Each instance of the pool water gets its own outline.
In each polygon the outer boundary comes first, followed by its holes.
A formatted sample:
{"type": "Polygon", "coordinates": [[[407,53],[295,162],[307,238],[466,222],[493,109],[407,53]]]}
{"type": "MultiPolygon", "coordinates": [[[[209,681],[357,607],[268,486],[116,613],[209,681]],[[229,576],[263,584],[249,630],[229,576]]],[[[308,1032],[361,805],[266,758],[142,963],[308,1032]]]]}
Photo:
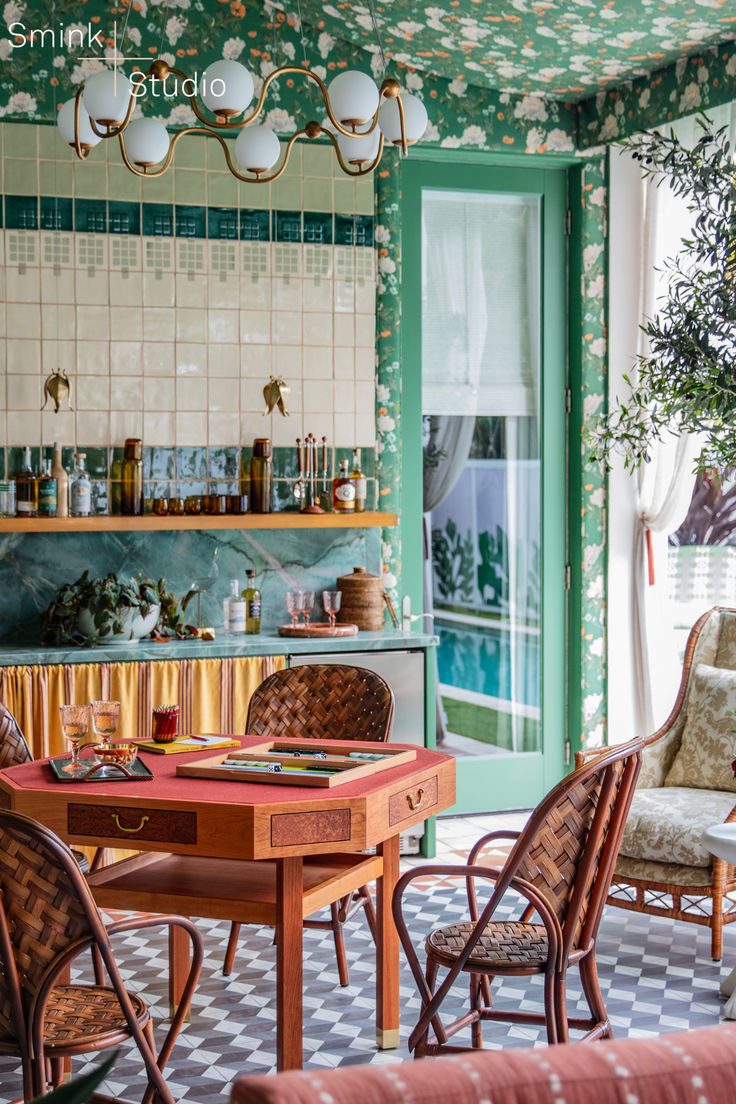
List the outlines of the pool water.
{"type": "Polygon", "coordinates": [[[509,629],[495,626],[458,625],[436,618],[436,630],[439,636],[438,659],[439,681],[445,685],[506,701],[538,707],[540,702],[539,669],[539,635],[520,631],[513,635],[509,629]],[[512,694],[512,656],[514,661],[512,694]]]}

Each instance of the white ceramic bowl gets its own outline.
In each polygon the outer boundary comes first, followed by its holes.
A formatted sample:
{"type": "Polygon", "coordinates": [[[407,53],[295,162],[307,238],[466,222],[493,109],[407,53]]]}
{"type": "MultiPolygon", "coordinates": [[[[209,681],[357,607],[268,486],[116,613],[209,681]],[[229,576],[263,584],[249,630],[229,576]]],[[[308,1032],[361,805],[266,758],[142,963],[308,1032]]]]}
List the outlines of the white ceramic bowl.
{"type": "Polygon", "coordinates": [[[141,617],[137,609],[127,608],[120,611],[119,619],[125,628],[119,633],[106,632],[98,634],[94,624],[93,615],[88,608],[80,610],[78,621],[79,630],[86,636],[98,635],[98,641],[107,645],[112,644],[134,644],[152,631],[158,619],[161,606],[157,604],[152,606],[146,618],[141,617]]]}

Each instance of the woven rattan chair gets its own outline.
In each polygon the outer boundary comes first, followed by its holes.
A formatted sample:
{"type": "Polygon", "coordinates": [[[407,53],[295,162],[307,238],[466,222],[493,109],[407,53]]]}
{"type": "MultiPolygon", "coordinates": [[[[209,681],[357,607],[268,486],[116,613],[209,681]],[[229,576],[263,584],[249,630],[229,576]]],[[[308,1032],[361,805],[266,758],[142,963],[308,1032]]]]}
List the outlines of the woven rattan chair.
{"type": "Polygon", "coordinates": [[[464,1026],[471,1026],[472,1047],[482,1047],[481,1025],[483,1020],[505,1020],[517,1023],[545,1023],[549,1043],[567,1042],[570,1028],[585,1030],[587,1040],[610,1036],[612,1032],[598,982],[595,953],[598,927],[641,761],[642,742],[632,742],[609,752],[563,779],[538,806],[522,832],[495,831],[481,838],[470,851],[467,866],[433,865],[410,871],[398,880],[393,899],[393,916],[422,1001],[422,1012],[408,1042],[416,1057],[469,1048],[449,1045],[447,1040],[464,1026]],[[465,879],[468,893],[469,918],[430,932],[425,941],[426,963],[424,972],[404,918],[404,896],[410,887],[428,890],[431,876],[465,879]],[[491,1003],[491,981],[495,976],[544,975],[544,1014],[494,1008],[491,1003]],[[441,1006],[460,974],[470,975],[469,1011],[446,1025],[439,1016],[441,1006]],[[585,1019],[568,1017],[566,1005],[566,976],[570,965],[577,965],[591,1017],[585,1019]],[[479,865],[484,850],[504,838],[516,840],[502,869],[479,865]],[[496,911],[508,893],[521,897],[524,907],[519,920],[497,920],[496,911]],[[485,888],[489,898],[480,911],[477,892],[485,888]],[[437,981],[441,968],[447,971],[438,987],[437,981]]]}
{"type": "MultiPolygon", "coordinates": [[[[286,738],[386,741],[390,738],[393,716],[393,694],[385,680],[376,673],[359,667],[329,664],[299,666],[279,671],[267,678],[255,691],[250,701],[246,725],[246,733],[267,739],[286,738]]],[[[304,920],[304,928],[332,930],[335,943],[340,985],[348,985],[349,977],[343,930],[344,924],[357,909],[364,908],[372,936],[376,939],[376,915],[370,891],[365,885],[358,892],[332,904],[329,920],[304,920]]],[[[241,925],[233,923],[224,964],[224,975],[231,973],[241,925]]]]}
{"type": "MultiPolygon", "coordinates": [[[[673,709],[664,724],[646,742],[642,766],[607,903],[625,909],[699,924],[711,928],[711,958],[721,960],[723,925],[736,921],[736,868],[711,854],[700,844],[703,831],[715,823],[736,821],[736,791],[730,766],[733,755],[733,716],[736,676],[736,609],[715,607],[701,616],[688,635],[680,686],[673,709]],[[701,770],[672,771],[693,722],[713,732],[712,761],[708,759],[708,741],[695,734],[701,770]],[[703,689],[709,679],[717,691],[703,708],[703,689]],[[721,784],[709,785],[702,768],[721,784]],[[698,690],[698,700],[693,702],[693,692],[698,690]]],[[[583,763],[601,752],[598,748],[577,754],[576,763],[583,763]]]]}
{"type": "MultiPolygon", "coordinates": [[[[134,1039],[144,1064],[149,1084],[142,1101],[174,1104],[162,1073],[190,1005],[203,960],[202,939],[195,925],[180,917],[155,917],[128,919],[105,927],[71,851],[51,831],[27,817],[0,810],[0,1054],[18,1056],[22,1063],[24,1100],[31,1100],[61,1081],[64,1060],[134,1039]],[[192,942],[192,963],[181,1000],[157,1058],[150,1014],[143,1000],[125,989],[112,952],[109,935],[160,925],[185,928],[192,942]],[[109,980],[109,985],[67,983],[69,964],[86,948],[97,948],[109,980]]],[[[95,1095],[92,1099],[111,1099],[95,1095]]]]}

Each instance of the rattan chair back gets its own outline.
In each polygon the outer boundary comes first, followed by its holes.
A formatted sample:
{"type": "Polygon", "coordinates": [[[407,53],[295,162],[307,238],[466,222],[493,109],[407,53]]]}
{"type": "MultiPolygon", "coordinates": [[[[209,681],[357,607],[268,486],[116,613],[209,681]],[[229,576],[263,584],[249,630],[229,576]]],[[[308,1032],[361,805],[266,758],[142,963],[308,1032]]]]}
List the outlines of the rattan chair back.
{"type": "Polygon", "coordinates": [[[644,741],[638,740],[609,750],[584,768],[576,770],[558,783],[536,809],[510,854],[495,892],[500,893],[502,883],[517,877],[531,883],[548,903],[559,924],[562,935],[561,952],[565,958],[595,938],[641,764],[644,741]]]}
{"type": "Polygon", "coordinates": [[[0,1035],[21,1041],[20,1032],[55,968],[71,949],[96,936],[106,937],[88,887],[70,850],[47,829],[28,818],[0,810],[0,927],[10,946],[0,949],[5,968],[0,974],[0,1035]],[[22,1020],[18,1020],[18,1000],[23,1010],[22,1020]]]}
{"type": "Polygon", "coordinates": [[[394,705],[392,691],[383,678],[375,672],[354,666],[317,664],[293,667],[279,671],[268,677],[255,691],[250,701],[246,727],[247,733],[273,739],[284,737],[345,740],[387,741],[391,733],[394,705]]]}
{"type": "Polygon", "coordinates": [[[4,705],[0,703],[0,769],[31,761],[33,756],[22,732],[14,716],[4,705]]]}

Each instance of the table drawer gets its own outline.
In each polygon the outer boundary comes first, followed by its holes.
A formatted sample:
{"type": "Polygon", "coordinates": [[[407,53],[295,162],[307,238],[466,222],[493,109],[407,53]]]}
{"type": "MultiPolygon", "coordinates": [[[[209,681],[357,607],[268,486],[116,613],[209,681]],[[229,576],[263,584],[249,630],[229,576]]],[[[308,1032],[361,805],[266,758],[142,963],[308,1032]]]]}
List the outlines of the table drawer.
{"type": "Polygon", "coordinates": [[[125,840],[143,840],[168,843],[195,844],[197,840],[197,815],[193,812],[159,809],[70,803],[68,807],[68,832],[73,835],[92,836],[125,840]]]}
{"type": "Polygon", "coordinates": [[[421,812],[425,816],[429,816],[438,803],[438,781],[437,776],[433,775],[406,789],[393,794],[389,799],[389,822],[392,826],[421,812]]]}

